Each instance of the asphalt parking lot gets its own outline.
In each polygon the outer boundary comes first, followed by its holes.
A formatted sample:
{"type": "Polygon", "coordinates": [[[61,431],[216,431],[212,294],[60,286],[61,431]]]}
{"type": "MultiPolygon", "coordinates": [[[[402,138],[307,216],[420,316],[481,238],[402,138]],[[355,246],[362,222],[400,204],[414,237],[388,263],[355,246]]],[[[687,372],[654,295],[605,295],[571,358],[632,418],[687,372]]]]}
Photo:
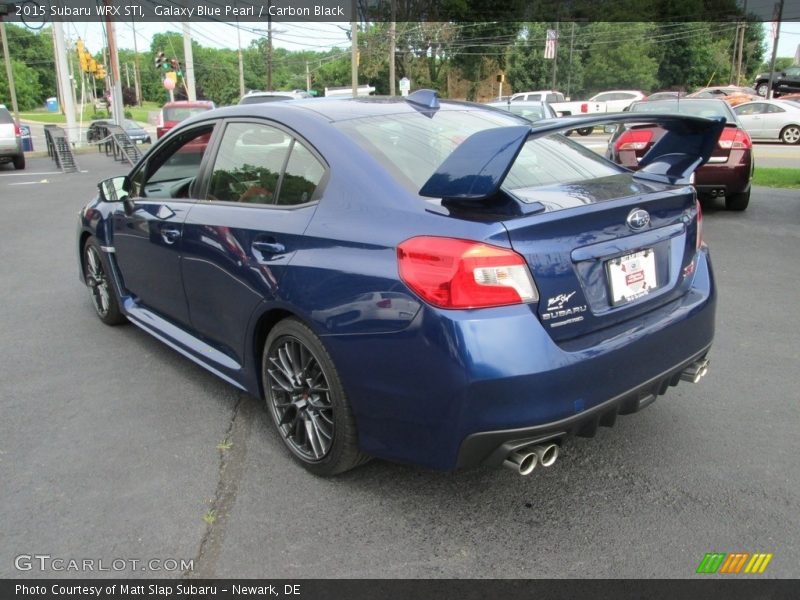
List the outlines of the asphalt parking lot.
{"type": "Polygon", "coordinates": [[[613,429],[600,429],[596,438],[569,440],[555,466],[522,478],[503,468],[441,473],[377,461],[335,479],[318,479],[292,463],[259,401],[234,389],[133,326],[110,328],[96,320],[87,292],[77,279],[76,212],[94,192],[97,180],[127,171],[102,155],[79,156],[82,174],[58,174],[49,158],[30,159],[24,173],[0,165],[1,329],[0,508],[0,577],[106,576],[175,577],[184,571],[129,569],[91,573],[15,568],[15,556],[43,555],[70,560],[194,560],[191,577],[535,577],[691,577],[706,552],[769,552],[775,555],[762,577],[797,577],[800,572],[800,359],[798,295],[800,276],[800,191],[755,188],[749,210],[738,214],[707,208],[704,224],[719,288],[717,331],[709,375],[697,385],[681,384],[641,413],[620,418],[613,429]]]}

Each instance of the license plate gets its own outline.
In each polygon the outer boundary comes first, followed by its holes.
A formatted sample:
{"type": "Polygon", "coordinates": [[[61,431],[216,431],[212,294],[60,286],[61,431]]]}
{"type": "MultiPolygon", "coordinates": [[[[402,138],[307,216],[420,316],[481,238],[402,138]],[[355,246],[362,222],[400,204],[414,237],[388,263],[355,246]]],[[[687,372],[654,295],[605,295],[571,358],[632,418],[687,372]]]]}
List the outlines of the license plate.
{"type": "Polygon", "coordinates": [[[657,288],[655,253],[651,248],[607,261],[606,265],[611,295],[612,305],[618,305],[637,299],[646,295],[657,288]]]}

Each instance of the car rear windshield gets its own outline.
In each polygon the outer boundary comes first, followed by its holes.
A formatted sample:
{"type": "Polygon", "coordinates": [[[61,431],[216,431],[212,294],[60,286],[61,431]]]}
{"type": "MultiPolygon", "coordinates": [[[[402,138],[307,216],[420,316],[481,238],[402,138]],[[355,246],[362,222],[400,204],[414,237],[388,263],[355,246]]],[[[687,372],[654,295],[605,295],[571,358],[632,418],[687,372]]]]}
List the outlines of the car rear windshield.
{"type": "MultiPolygon", "coordinates": [[[[337,127],[375,158],[407,188],[416,193],[460,143],[476,132],[497,127],[519,126],[523,121],[513,116],[486,110],[439,111],[431,118],[420,113],[392,115],[349,120],[336,123],[337,127]]],[[[503,187],[509,190],[582,181],[619,174],[621,170],[590,150],[560,134],[533,139],[526,143],[506,178],[503,187]]]]}
{"type": "Polygon", "coordinates": [[[4,108],[0,108],[0,124],[13,124],[14,122],[10,112],[4,108]]]}
{"type": "Polygon", "coordinates": [[[699,117],[711,118],[712,117],[723,117],[728,122],[736,123],[736,119],[731,109],[725,101],[681,99],[674,100],[662,100],[637,103],[632,106],[631,112],[646,112],[664,114],[678,114],[699,117]]]}
{"type": "Polygon", "coordinates": [[[207,107],[169,107],[163,109],[163,117],[164,121],[181,121],[187,119],[192,116],[200,114],[209,110],[207,107]]]}

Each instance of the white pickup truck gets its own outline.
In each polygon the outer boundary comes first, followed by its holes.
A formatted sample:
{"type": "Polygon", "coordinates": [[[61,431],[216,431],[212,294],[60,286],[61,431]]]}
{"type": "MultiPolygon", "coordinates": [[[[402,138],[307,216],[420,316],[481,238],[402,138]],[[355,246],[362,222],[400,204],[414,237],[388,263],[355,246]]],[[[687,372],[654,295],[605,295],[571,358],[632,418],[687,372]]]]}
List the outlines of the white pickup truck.
{"type": "MultiPolygon", "coordinates": [[[[548,103],[556,112],[560,116],[572,116],[577,115],[610,112],[621,112],[626,110],[632,103],[645,97],[642,92],[631,90],[616,90],[600,93],[585,101],[568,101],[562,93],[554,90],[543,90],[541,91],[522,92],[512,95],[510,99],[512,103],[518,101],[543,101],[548,103]]],[[[589,135],[593,128],[585,128],[576,130],[581,135],[589,135]]]]}

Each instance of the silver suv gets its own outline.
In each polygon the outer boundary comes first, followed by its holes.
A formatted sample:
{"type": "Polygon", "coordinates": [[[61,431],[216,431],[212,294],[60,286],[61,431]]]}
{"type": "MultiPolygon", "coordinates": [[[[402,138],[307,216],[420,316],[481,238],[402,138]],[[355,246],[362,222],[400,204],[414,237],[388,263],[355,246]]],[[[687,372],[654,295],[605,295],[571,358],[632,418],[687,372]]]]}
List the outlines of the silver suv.
{"type": "Polygon", "coordinates": [[[22,149],[20,133],[19,128],[8,110],[4,105],[0,105],[0,163],[13,162],[15,169],[20,170],[25,168],[25,156],[22,149]]]}

